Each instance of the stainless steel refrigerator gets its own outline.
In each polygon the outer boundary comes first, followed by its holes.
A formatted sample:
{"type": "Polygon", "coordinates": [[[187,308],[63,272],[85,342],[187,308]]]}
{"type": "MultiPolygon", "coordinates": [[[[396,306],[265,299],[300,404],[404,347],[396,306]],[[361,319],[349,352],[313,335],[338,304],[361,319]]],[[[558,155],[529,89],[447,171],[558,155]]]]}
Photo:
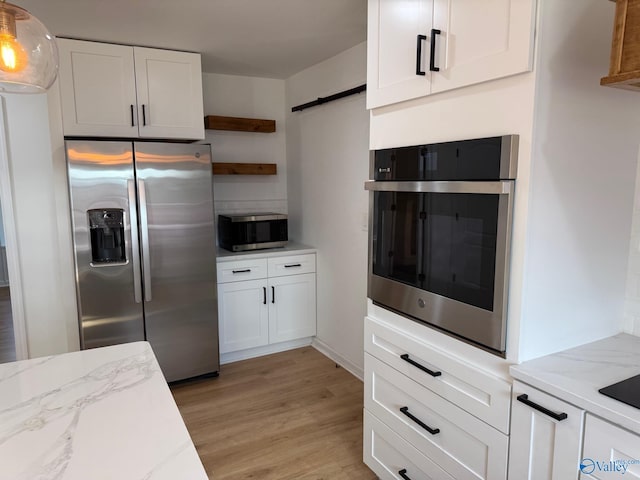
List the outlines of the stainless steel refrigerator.
{"type": "Polygon", "coordinates": [[[168,382],[217,372],[219,365],[214,220],[210,145],[194,144],[67,140],[66,147],[71,202],[81,343],[84,349],[142,340],[150,343],[168,382]]]}

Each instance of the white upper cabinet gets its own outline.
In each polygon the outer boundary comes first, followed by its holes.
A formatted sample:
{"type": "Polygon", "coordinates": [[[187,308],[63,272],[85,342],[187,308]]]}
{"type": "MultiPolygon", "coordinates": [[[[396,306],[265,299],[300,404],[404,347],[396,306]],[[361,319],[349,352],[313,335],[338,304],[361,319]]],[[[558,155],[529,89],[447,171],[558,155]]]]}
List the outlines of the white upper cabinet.
{"type": "Polygon", "coordinates": [[[200,54],[134,47],[135,75],[139,113],[139,129],[141,137],[158,138],[204,138],[204,124],[201,61],[200,54]]]}
{"type": "Polygon", "coordinates": [[[430,74],[428,67],[430,40],[428,36],[432,27],[433,0],[369,0],[368,9],[367,108],[372,108],[426,95],[430,93],[430,74]]]}
{"type": "Polygon", "coordinates": [[[60,67],[60,83],[64,134],[68,136],[93,136],[102,137],[202,139],[204,135],[201,67],[199,54],[63,39],[59,39],[60,67]]]}
{"type": "Polygon", "coordinates": [[[367,107],[373,108],[532,70],[535,11],[535,0],[488,0],[480,2],[471,2],[459,0],[369,0],[367,107]]]}
{"type": "Polygon", "coordinates": [[[64,135],[124,137],[138,137],[136,117],[137,106],[133,51],[131,47],[126,46],[62,39],[58,39],[59,55],[59,71],[64,135]]]}

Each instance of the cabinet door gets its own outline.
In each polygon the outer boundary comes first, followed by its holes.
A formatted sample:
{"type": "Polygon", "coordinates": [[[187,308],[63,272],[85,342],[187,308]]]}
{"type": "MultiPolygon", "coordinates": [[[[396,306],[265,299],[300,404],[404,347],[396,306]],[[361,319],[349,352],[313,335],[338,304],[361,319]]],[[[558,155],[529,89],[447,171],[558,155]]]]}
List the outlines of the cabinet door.
{"type": "Polygon", "coordinates": [[[480,2],[447,0],[434,0],[433,28],[439,29],[442,33],[436,36],[436,46],[435,65],[441,71],[433,73],[432,80],[431,93],[434,93],[511,75],[531,70],[533,63],[533,44],[536,0],[485,0],[480,2]]]}
{"type": "Polygon", "coordinates": [[[629,480],[640,479],[640,436],[592,415],[587,413],[584,440],[584,450],[581,468],[581,479],[595,479],[600,480],[625,478],[629,480]]]}
{"type": "Polygon", "coordinates": [[[538,390],[516,381],[513,387],[511,437],[508,479],[537,480],[564,480],[577,479],[580,465],[584,411],[538,390]],[[568,416],[562,420],[558,420],[518,400],[523,394],[527,396],[526,400],[557,414],[564,413],[568,416]]]}
{"type": "Polygon", "coordinates": [[[433,0],[369,0],[368,9],[367,109],[428,95],[430,89],[429,57],[432,11],[433,0]],[[426,40],[418,40],[419,35],[427,36],[426,40]],[[425,75],[417,75],[417,70],[424,71],[425,75]],[[422,55],[418,56],[419,47],[422,55]]]}
{"type": "Polygon", "coordinates": [[[220,353],[226,353],[266,345],[269,339],[269,327],[266,284],[266,280],[254,280],[222,284],[218,285],[220,353]]]}
{"type": "Polygon", "coordinates": [[[312,336],[316,335],[316,278],[315,273],[278,277],[269,279],[271,294],[269,306],[269,343],[274,343],[312,336]]]}
{"type": "Polygon", "coordinates": [[[60,62],[60,85],[64,135],[74,135],[112,137],[138,137],[138,131],[136,115],[136,96],[133,51],[133,47],[64,39],[58,39],[60,62]]]}
{"type": "Polygon", "coordinates": [[[134,47],[137,96],[140,121],[140,137],[151,138],[171,138],[204,139],[204,129],[201,62],[200,54],[134,47]]]}

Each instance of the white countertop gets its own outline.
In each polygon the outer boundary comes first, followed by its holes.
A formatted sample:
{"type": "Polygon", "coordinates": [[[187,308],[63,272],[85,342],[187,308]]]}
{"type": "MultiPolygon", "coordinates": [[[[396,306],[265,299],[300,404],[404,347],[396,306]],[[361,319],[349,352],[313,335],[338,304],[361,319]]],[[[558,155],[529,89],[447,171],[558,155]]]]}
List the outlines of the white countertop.
{"type": "Polygon", "coordinates": [[[141,480],[160,479],[208,479],[204,469],[149,344],[145,342],[132,343],[4,364],[0,365],[0,478],[13,480],[52,479],[68,480],[133,479],[141,480]]]}
{"type": "Polygon", "coordinates": [[[512,366],[509,371],[513,377],[625,428],[640,434],[640,410],[599,393],[599,389],[630,377],[640,374],[640,337],[624,334],[620,334],[609,338],[512,366]]]}
{"type": "Polygon", "coordinates": [[[217,246],[216,255],[218,262],[229,261],[233,261],[258,258],[275,257],[291,255],[316,253],[316,248],[290,241],[285,247],[246,251],[242,252],[232,252],[217,246]]]}

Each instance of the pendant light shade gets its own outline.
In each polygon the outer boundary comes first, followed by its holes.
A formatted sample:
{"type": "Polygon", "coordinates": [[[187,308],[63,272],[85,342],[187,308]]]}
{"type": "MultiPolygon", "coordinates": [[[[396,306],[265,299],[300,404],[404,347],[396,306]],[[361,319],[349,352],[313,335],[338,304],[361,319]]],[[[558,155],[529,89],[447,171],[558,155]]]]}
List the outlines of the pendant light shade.
{"type": "Polygon", "coordinates": [[[54,82],[57,76],[58,68],[58,57],[56,44],[54,38],[40,21],[25,10],[2,0],[0,4],[0,93],[41,93],[47,90],[54,82]]]}

